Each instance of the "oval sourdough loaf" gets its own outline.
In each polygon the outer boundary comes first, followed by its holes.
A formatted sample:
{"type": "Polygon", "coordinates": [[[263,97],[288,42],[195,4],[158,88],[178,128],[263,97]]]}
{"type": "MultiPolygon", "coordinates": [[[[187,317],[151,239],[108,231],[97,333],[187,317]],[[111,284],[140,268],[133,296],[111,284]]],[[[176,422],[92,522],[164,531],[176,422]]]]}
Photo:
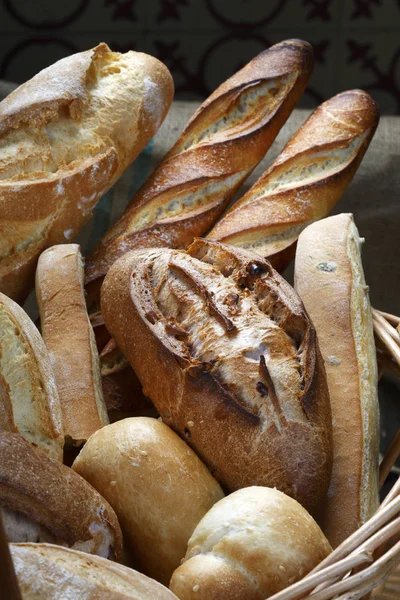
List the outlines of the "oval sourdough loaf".
{"type": "Polygon", "coordinates": [[[0,105],[0,291],[18,300],[22,300],[33,284],[36,261],[41,251],[54,244],[71,240],[90,217],[94,206],[100,198],[118,178],[158,129],[172,101],[173,83],[167,68],[155,58],[142,53],[130,52],[122,54],[112,52],[105,43],[92,49],[61,60],[38,74],[9,95],[0,105]]]}
{"type": "Polygon", "coordinates": [[[173,574],[170,585],[171,590],[182,600],[264,600],[302,578],[323,560],[331,551],[330,545],[315,521],[299,503],[277,490],[264,487],[251,487],[239,490],[216,503],[199,523],[189,541],[186,555],[182,565],[173,574]]]}
{"type": "Polygon", "coordinates": [[[177,600],[176,596],[170,591],[157,582],[133,570],[105,559],[49,544],[11,544],[10,549],[22,596],[22,600],[120,600],[177,600]]]}
{"type": "Polygon", "coordinates": [[[211,241],[197,240],[187,252],[160,248],[131,252],[120,259],[109,272],[103,284],[101,305],[106,325],[139,377],[145,395],[151,398],[164,421],[188,441],[221,484],[230,491],[252,485],[275,486],[295,498],[315,514],[323,503],[330,479],[332,453],[331,438],[331,415],[325,373],[314,330],[299,298],[289,284],[274,271],[268,262],[251,253],[211,241]]]}
{"type": "Polygon", "coordinates": [[[215,226],[208,236],[212,239],[251,250],[269,259],[275,268],[283,270],[293,258],[295,253],[295,244],[300,233],[310,223],[326,216],[341,197],[356,172],[374,134],[379,120],[378,108],[369,94],[360,90],[350,90],[337,95],[320,105],[295,134],[275,161],[250,189],[215,226]]]}
{"type": "Polygon", "coordinates": [[[73,469],[79,473],[107,499],[116,512],[122,527],[126,546],[139,570],[167,585],[173,572],[179,565],[186,552],[187,543],[197,524],[214,503],[224,497],[221,488],[194,452],[167,426],[154,418],[137,417],[121,420],[98,431],[88,440],[73,464],[73,469]]]}
{"type": "Polygon", "coordinates": [[[96,298],[101,281],[114,261],[130,249],[155,246],[184,247],[196,237],[206,232],[221,214],[240,186],[265,154],[301,96],[311,74],[313,64],[312,49],[308,43],[300,40],[288,40],[275,45],[261,53],[219,87],[200,107],[192,117],[174,146],[167,154],[153,174],[134,197],[122,217],[106,234],[97,248],[88,258],[86,269],[86,281],[91,298],[96,298]]]}
{"type": "Polygon", "coordinates": [[[325,364],[332,408],[334,453],[332,478],[326,504],[324,509],[323,530],[335,548],[371,517],[379,506],[378,471],[380,431],[379,422],[379,408],[377,390],[377,368],[371,309],[361,261],[361,240],[351,214],[342,214],[325,219],[306,228],[299,238],[295,266],[295,285],[316,328],[325,364]]]}
{"type": "Polygon", "coordinates": [[[19,435],[7,432],[0,432],[0,505],[3,511],[4,526],[9,540],[14,542],[39,541],[51,542],[105,557],[117,560],[122,558],[122,535],[116,515],[110,506],[98,492],[69,467],[51,460],[35,449],[19,435]]]}

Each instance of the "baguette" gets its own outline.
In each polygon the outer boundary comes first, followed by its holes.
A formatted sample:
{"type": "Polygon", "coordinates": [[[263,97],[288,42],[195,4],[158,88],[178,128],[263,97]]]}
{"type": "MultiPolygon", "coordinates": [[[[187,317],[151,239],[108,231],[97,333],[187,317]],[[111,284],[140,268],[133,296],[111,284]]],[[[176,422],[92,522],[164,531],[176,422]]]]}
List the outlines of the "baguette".
{"type": "Polygon", "coordinates": [[[200,521],[189,541],[186,555],[182,564],[173,574],[170,585],[171,590],[182,600],[264,600],[299,580],[320,563],[331,551],[330,546],[318,525],[300,504],[277,490],[263,487],[251,487],[239,490],[216,503],[200,521]]]}
{"type": "Polygon", "coordinates": [[[74,244],[52,246],[40,255],[36,275],[36,295],[40,311],[42,335],[49,353],[61,404],[65,440],[67,445],[80,445],[89,438],[92,433],[109,422],[102,391],[99,357],[93,331],[87,312],[83,285],[84,275],[84,266],[79,246],[74,244]]]}
{"type": "Polygon", "coordinates": [[[248,249],[269,259],[277,270],[283,270],[294,257],[297,238],[303,229],[309,224],[328,215],[353,178],[375,132],[379,118],[378,107],[368,93],[358,90],[351,90],[335,96],[318,107],[288,143],[275,161],[250,189],[215,226],[207,236],[211,239],[248,249]]]}
{"type": "Polygon", "coordinates": [[[178,600],[174,594],[157,582],[131,569],[96,556],[90,556],[81,552],[48,544],[33,544],[11,544],[10,549],[14,566],[22,593],[23,600],[133,600],[178,600]]]}
{"type": "Polygon", "coordinates": [[[274,486],[295,498],[315,515],[323,504],[330,478],[331,456],[331,417],[325,373],[314,330],[302,304],[292,288],[271,267],[269,263],[251,253],[211,241],[197,240],[187,251],[164,249],[142,250],[128,253],[111,268],[102,287],[101,307],[106,325],[142,382],[144,395],[150,397],[165,422],[187,440],[224,488],[229,491],[253,485],[274,486]]]}
{"type": "Polygon", "coordinates": [[[130,249],[155,246],[184,247],[196,237],[206,232],[221,214],[237,190],[265,154],[302,94],[312,71],[312,49],[308,43],[298,40],[288,40],[274,46],[260,54],[223,84],[204,102],[191,119],[173,148],[169,151],[153,174],[134,197],[121,219],[107,232],[97,248],[89,257],[86,268],[86,282],[91,297],[96,298],[101,281],[115,260],[130,249]]]}
{"type": "Polygon", "coordinates": [[[172,100],[173,84],[168,69],[156,59],[141,53],[129,52],[122,54],[112,52],[105,43],[94,48],[63,59],[41,72],[9,95],[0,105],[0,180],[0,291],[17,300],[23,300],[33,283],[37,258],[44,249],[54,244],[71,240],[90,217],[93,209],[100,197],[111,187],[154,134],[162,121],[172,100]]]}
{"type": "Polygon", "coordinates": [[[332,407],[334,454],[332,479],[324,512],[323,529],[331,544],[336,547],[371,517],[378,507],[379,499],[378,488],[379,424],[379,410],[377,392],[377,369],[371,310],[361,262],[360,246],[362,242],[351,214],[342,214],[325,219],[306,228],[299,238],[295,266],[295,286],[316,329],[325,364],[332,407]]]}
{"type": "Polygon", "coordinates": [[[107,502],[82,478],[68,467],[51,460],[36,450],[19,435],[2,431],[0,435],[0,506],[3,511],[3,519],[6,533],[9,540],[14,542],[43,541],[60,544],[90,553],[117,560],[122,557],[122,535],[116,515],[107,502]]]}
{"type": "Polygon", "coordinates": [[[118,515],[127,545],[140,571],[167,585],[173,572],[179,565],[186,551],[186,545],[197,524],[210,508],[224,495],[220,487],[193,451],[169,427],[153,418],[137,417],[119,421],[96,432],[87,442],[73,464],[73,469],[81,475],[107,499],[118,515]]]}
{"type": "Polygon", "coordinates": [[[49,356],[43,341],[36,327],[22,308],[9,298],[0,293],[0,430],[20,433],[24,438],[51,458],[63,462],[63,435],[61,407],[49,356]]]}

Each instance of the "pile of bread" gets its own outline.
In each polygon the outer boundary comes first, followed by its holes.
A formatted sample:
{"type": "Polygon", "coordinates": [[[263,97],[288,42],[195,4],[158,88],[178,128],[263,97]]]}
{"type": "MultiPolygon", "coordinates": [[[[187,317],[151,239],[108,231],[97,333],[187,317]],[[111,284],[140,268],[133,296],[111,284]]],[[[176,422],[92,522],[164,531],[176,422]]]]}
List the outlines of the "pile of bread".
{"type": "Polygon", "coordinates": [[[360,238],[350,213],[326,218],[354,175],[378,125],[378,109],[369,95],[359,89],[341,93],[317,108],[254,186],[228,209],[241,184],[262,159],[304,91],[312,71],[312,48],[305,42],[290,39],[265,50],[223,84],[200,106],[175,144],[87,259],[72,241],[103,194],[112,186],[160,127],[173,98],[173,83],[167,68],[154,58],[137,52],[113,53],[105,44],[57,62],[20,87],[0,104],[0,471],[0,507],[22,598],[172,598],[204,600],[264,600],[302,578],[373,514],[378,505],[378,458],[379,426],[376,359],[370,307],[361,263],[360,238]],[[35,283],[41,333],[20,306],[35,283]],[[279,274],[295,257],[295,291],[279,274]]]}

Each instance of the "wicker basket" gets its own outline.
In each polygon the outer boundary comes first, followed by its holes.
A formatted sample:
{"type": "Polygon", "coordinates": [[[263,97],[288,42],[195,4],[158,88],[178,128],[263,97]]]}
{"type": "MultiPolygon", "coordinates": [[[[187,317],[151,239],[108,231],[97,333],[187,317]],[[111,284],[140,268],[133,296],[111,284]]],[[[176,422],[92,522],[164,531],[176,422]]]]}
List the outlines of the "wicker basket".
{"type": "MultiPolygon", "coordinates": [[[[269,600],[296,600],[307,598],[314,600],[353,600],[370,598],[376,600],[400,600],[400,477],[373,517],[336,549],[310,573],[300,581],[269,598],[269,600]]],[[[386,369],[400,378],[400,318],[374,309],[373,316],[379,371],[381,376],[386,369]]],[[[400,429],[380,465],[380,485],[382,486],[400,453],[400,429]]]]}

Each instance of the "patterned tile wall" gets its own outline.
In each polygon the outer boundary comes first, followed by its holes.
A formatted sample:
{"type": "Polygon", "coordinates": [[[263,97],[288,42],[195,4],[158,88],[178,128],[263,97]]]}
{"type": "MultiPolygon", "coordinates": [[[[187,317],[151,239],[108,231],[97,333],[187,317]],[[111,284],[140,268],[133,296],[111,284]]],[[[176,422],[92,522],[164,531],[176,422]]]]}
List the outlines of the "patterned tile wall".
{"type": "Polygon", "coordinates": [[[2,0],[0,7],[0,78],[21,82],[32,76],[35,72],[67,54],[91,47],[100,41],[105,41],[116,50],[136,49],[156,55],[167,64],[173,74],[176,86],[176,97],[180,99],[201,99],[207,96],[218,84],[265,47],[287,37],[300,37],[311,42],[314,47],[316,62],[315,72],[302,102],[303,106],[313,106],[337,92],[352,87],[367,89],[380,104],[382,112],[400,114],[400,0],[69,0],[65,2],[50,0],[2,0]]]}

